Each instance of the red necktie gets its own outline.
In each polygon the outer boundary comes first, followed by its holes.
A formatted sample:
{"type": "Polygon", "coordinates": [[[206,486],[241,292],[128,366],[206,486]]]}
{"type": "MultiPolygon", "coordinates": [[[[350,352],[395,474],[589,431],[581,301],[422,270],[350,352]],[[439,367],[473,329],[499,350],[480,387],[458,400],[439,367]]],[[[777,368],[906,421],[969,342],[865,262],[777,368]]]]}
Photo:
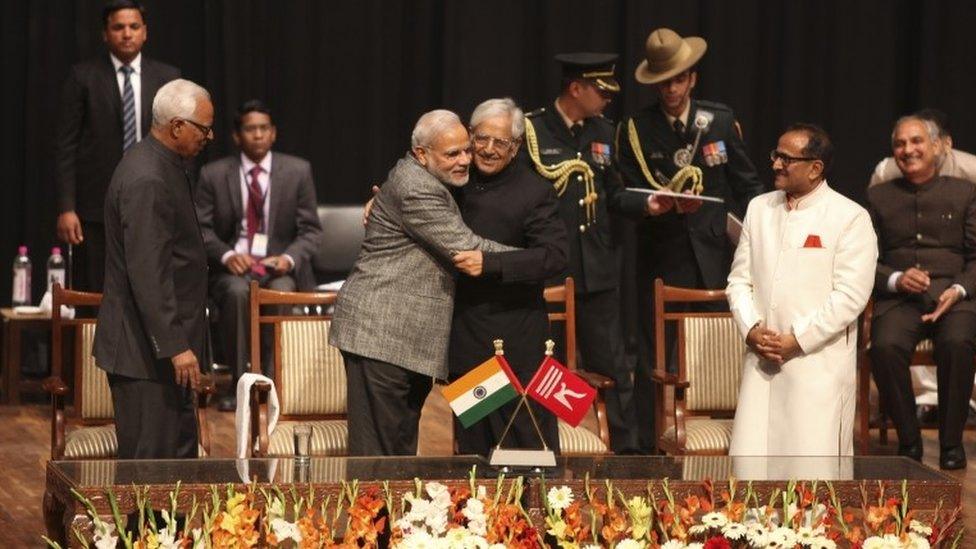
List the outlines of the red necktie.
{"type": "Polygon", "coordinates": [[[247,234],[249,250],[255,234],[262,231],[264,212],[263,214],[264,197],[258,181],[258,177],[262,170],[261,166],[255,165],[249,172],[251,178],[248,187],[248,205],[246,214],[247,234]]]}

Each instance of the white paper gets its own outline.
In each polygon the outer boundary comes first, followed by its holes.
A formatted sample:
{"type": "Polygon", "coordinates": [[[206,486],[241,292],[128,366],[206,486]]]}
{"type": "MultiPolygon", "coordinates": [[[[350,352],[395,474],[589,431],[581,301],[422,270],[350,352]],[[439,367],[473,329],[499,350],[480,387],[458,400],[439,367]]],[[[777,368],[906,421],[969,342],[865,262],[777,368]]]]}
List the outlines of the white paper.
{"type": "Polygon", "coordinates": [[[626,190],[640,193],[672,197],[677,198],[703,201],[719,203],[724,203],[723,199],[716,197],[701,195],[677,193],[671,191],[634,188],[627,187],[626,190]]]}

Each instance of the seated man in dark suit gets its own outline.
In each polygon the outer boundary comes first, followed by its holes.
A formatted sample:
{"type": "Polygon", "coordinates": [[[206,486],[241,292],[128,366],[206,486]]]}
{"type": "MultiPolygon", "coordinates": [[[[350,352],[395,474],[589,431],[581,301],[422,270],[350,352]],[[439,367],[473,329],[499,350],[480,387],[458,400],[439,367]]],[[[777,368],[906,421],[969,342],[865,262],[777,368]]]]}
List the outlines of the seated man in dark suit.
{"type": "MultiPolygon", "coordinates": [[[[222,410],[233,410],[236,404],[233,394],[238,379],[249,367],[249,283],[256,279],[265,287],[284,291],[307,290],[315,287],[310,258],[319,239],[321,230],[316,212],[317,202],[310,164],[305,160],[281,153],[271,153],[277,133],[268,107],[256,99],[242,103],[235,115],[234,140],[242,152],[208,164],[202,168],[196,194],[197,210],[210,265],[210,295],[218,306],[219,332],[225,357],[233,371],[232,395],[221,399],[217,406],[222,410]]],[[[261,360],[267,373],[271,360],[261,360]]]]}
{"type": "Polygon", "coordinates": [[[918,342],[928,336],[933,339],[938,382],[938,418],[941,450],[940,465],[944,470],[966,468],[962,439],[974,373],[974,344],[976,340],[976,249],[976,186],[967,181],[938,174],[938,167],[946,149],[939,138],[939,128],[931,121],[909,115],[897,121],[892,137],[894,157],[904,177],[868,188],[868,202],[879,240],[879,256],[875,287],[871,354],[872,368],[882,404],[897,428],[900,454],[921,460],[922,446],[908,364],[918,342]]]}

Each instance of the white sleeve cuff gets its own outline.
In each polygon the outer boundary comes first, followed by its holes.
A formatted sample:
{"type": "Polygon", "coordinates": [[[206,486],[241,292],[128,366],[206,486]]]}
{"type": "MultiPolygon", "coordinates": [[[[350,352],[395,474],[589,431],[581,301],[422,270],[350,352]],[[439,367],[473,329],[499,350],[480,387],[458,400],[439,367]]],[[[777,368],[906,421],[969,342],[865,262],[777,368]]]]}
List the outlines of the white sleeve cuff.
{"type": "Polygon", "coordinates": [[[953,284],[951,287],[956,289],[960,294],[960,298],[962,299],[966,299],[967,297],[967,293],[965,289],[962,285],[957,283],[958,284],[953,284]]]}
{"type": "Polygon", "coordinates": [[[897,288],[896,284],[898,279],[903,273],[903,271],[896,271],[890,275],[887,283],[887,287],[888,291],[893,293],[897,292],[897,288]]]}
{"type": "Polygon", "coordinates": [[[293,269],[295,268],[295,263],[294,259],[288,254],[284,253],[280,256],[284,258],[290,263],[290,268],[293,269]]]}
{"type": "Polygon", "coordinates": [[[237,253],[232,249],[224,253],[221,257],[221,264],[226,265],[229,258],[237,253]]]}

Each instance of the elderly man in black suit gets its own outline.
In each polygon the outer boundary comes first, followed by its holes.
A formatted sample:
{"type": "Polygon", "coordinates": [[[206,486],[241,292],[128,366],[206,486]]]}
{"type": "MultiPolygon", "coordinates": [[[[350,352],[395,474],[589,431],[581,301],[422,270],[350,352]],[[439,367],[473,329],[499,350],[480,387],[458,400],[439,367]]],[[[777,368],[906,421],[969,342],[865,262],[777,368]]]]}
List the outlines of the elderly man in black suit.
{"type": "MultiPolygon", "coordinates": [[[[197,209],[211,270],[210,281],[211,295],[219,307],[218,320],[225,358],[233,370],[234,385],[247,368],[249,357],[249,285],[251,280],[259,280],[263,286],[282,291],[311,290],[315,284],[310,258],[320,238],[321,231],[316,211],[317,203],[311,168],[306,160],[271,150],[276,138],[276,130],[269,108],[259,100],[250,100],[239,106],[234,119],[234,140],[241,152],[206,165],[202,169],[196,195],[197,209]]],[[[233,410],[236,406],[234,395],[221,398],[217,406],[223,410],[233,410]]],[[[270,355],[267,360],[261,360],[266,369],[270,366],[270,355]]]]}
{"type": "Polygon", "coordinates": [[[212,138],[213,108],[208,91],[190,81],[177,79],[161,87],[153,102],[152,132],[126,154],[114,172],[105,201],[106,271],[103,300],[99,312],[93,353],[99,367],[106,371],[113,396],[119,459],[195,458],[198,438],[192,392],[200,382],[200,364],[208,364],[206,315],[207,277],[206,254],[194,210],[187,161],[195,157],[212,138]]]}
{"type": "Polygon", "coordinates": [[[104,277],[105,239],[103,220],[103,204],[110,179],[124,152],[149,133],[153,97],[162,85],[181,76],[179,70],[141,55],[147,32],[142,5],[133,0],[112,0],[103,10],[104,27],[103,37],[110,51],[109,55],[100,55],[72,67],[63,89],[62,109],[55,146],[55,163],[58,207],[57,234],[62,241],[79,247],[74,275],[77,290],[101,291],[104,277]]]}
{"type": "Polygon", "coordinates": [[[929,337],[933,339],[938,385],[938,415],[940,446],[940,468],[959,469],[967,467],[962,438],[972,386],[976,348],[976,256],[976,186],[967,181],[939,174],[938,170],[945,148],[934,122],[915,116],[905,116],[896,123],[892,136],[894,158],[904,177],[873,186],[868,189],[868,202],[879,241],[879,255],[875,285],[871,355],[872,370],[883,406],[895,424],[899,440],[899,454],[921,461],[923,451],[909,369],[910,360],[918,341],[929,337]]]}

